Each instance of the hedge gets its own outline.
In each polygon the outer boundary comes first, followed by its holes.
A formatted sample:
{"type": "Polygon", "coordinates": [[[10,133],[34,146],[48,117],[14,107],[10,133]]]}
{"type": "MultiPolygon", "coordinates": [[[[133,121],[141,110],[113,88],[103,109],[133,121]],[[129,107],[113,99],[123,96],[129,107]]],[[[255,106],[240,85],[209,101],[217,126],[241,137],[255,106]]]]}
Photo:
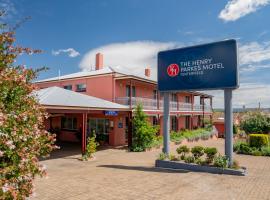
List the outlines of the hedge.
{"type": "Polygon", "coordinates": [[[269,136],[266,134],[250,134],[249,137],[249,145],[252,147],[260,148],[264,146],[268,146],[269,144],[269,136]]]}

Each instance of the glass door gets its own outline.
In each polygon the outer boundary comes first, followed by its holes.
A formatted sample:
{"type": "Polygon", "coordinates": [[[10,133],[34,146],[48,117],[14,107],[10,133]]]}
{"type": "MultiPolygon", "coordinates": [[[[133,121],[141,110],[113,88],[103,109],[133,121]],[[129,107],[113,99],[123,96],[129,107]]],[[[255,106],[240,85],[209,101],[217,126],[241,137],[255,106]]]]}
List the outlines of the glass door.
{"type": "Polygon", "coordinates": [[[90,135],[92,135],[94,132],[96,135],[96,139],[101,145],[110,143],[109,142],[109,121],[108,119],[98,118],[90,118],[88,121],[88,130],[90,131],[90,135]]]}

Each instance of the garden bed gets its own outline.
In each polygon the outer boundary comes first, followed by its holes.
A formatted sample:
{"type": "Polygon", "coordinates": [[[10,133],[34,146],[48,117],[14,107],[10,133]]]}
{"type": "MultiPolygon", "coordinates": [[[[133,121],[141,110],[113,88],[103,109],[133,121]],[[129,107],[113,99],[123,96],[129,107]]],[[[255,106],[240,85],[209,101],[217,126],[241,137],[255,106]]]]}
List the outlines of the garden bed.
{"type": "Polygon", "coordinates": [[[197,172],[204,172],[216,174],[223,174],[241,176],[245,176],[247,175],[247,171],[246,168],[237,169],[225,168],[220,168],[212,166],[204,166],[191,163],[185,163],[177,161],[160,160],[156,160],[155,165],[155,167],[168,169],[181,170],[185,170],[197,172]]]}

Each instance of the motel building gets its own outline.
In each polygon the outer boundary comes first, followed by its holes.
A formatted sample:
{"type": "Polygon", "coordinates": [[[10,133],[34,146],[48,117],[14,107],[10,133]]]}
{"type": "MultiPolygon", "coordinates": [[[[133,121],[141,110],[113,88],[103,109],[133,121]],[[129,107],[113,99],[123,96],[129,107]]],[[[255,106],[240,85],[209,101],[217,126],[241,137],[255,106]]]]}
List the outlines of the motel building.
{"type": "MultiPolygon", "coordinates": [[[[94,71],[85,71],[56,77],[38,81],[35,83],[39,89],[36,93],[40,102],[46,109],[49,114],[49,118],[45,122],[46,128],[52,132],[57,134],[57,140],[65,142],[74,142],[81,143],[82,152],[85,152],[86,143],[86,139],[91,133],[95,132],[97,137],[97,141],[102,145],[116,146],[121,145],[131,145],[132,139],[132,131],[131,120],[134,115],[134,109],[137,104],[142,104],[144,112],[147,114],[150,123],[160,126],[160,132],[156,134],[162,135],[163,125],[163,99],[162,94],[157,91],[157,77],[152,74],[150,68],[146,68],[143,72],[139,74],[114,67],[103,66],[103,55],[99,52],[96,56],[96,65],[94,71]]],[[[170,109],[171,131],[178,131],[184,129],[194,129],[203,126],[203,119],[207,119],[212,120],[212,96],[199,92],[178,92],[171,95],[170,109]]]]}

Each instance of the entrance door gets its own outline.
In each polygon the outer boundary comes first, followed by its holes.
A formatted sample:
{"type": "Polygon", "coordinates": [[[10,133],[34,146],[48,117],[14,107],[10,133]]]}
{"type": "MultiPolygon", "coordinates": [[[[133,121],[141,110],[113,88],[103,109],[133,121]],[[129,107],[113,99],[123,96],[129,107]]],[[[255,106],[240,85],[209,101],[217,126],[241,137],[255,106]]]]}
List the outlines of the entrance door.
{"type": "Polygon", "coordinates": [[[96,139],[101,145],[110,143],[109,142],[109,119],[97,118],[90,118],[88,121],[88,129],[91,135],[94,133],[96,134],[96,139]]]}

